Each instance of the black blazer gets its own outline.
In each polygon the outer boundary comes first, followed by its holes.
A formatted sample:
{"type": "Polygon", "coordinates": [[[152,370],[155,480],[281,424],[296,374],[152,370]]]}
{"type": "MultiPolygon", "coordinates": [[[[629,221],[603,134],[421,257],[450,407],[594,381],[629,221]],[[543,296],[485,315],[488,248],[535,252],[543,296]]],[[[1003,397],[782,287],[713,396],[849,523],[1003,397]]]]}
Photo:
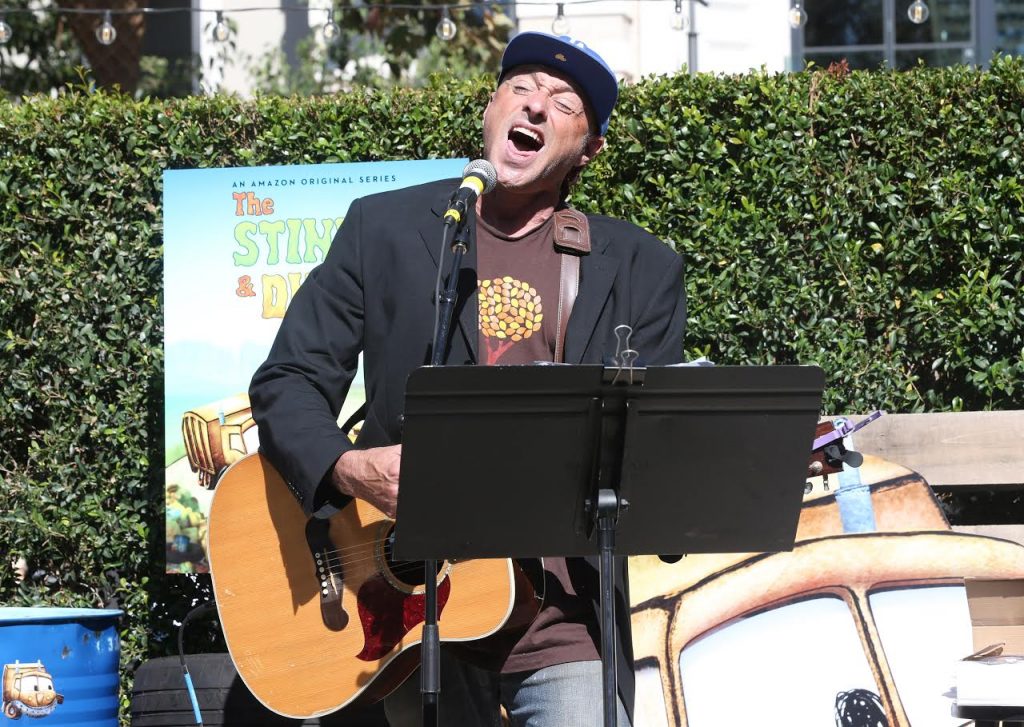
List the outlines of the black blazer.
{"type": "MultiPolygon", "coordinates": [[[[283,475],[308,513],[320,510],[325,504],[344,505],[344,500],[328,483],[336,458],[349,449],[400,443],[405,383],[410,371],[429,362],[434,322],[433,301],[446,202],[460,180],[447,180],[364,197],[353,202],[324,262],[312,272],[294,296],[269,355],[252,380],[250,394],[262,449],[283,475]],[[357,445],[353,445],[337,426],[337,417],[356,371],[359,352],[363,352],[367,410],[357,445]]],[[[579,292],[566,329],[565,361],[569,363],[603,363],[615,352],[614,328],[624,322],[634,328],[630,346],[639,352],[639,365],[681,362],[686,314],[682,258],[654,237],[632,224],[601,216],[589,216],[592,252],[581,259],[579,292]]],[[[471,243],[459,278],[457,316],[446,361],[451,366],[477,363],[476,247],[471,243]]],[[[633,689],[628,590],[624,559],[620,559],[618,605],[620,641],[620,689],[631,715],[633,689]]],[[[596,559],[592,560],[592,583],[581,584],[597,601],[600,592],[596,559]]],[[[475,231],[475,217],[472,213],[466,223],[475,231]]]]}

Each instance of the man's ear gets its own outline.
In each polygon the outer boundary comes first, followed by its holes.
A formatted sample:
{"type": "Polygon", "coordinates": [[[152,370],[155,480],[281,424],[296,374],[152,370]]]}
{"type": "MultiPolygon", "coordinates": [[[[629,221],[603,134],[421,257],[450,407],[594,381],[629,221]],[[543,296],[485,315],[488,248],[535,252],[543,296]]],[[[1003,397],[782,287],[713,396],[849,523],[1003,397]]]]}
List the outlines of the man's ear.
{"type": "Polygon", "coordinates": [[[605,147],[605,137],[601,136],[592,135],[588,139],[585,147],[581,156],[581,166],[588,164],[605,147]]]}

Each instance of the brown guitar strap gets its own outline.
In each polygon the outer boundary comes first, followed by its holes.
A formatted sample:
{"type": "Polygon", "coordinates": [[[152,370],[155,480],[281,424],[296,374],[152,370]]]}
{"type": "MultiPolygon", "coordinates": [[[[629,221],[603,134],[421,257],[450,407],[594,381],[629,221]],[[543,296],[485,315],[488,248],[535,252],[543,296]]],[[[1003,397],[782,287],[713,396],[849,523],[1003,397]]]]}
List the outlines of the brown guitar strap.
{"type": "Polygon", "coordinates": [[[565,336],[570,315],[579,289],[580,267],[580,257],[590,253],[591,249],[589,226],[586,216],[575,210],[566,208],[555,211],[554,247],[560,255],[560,284],[554,361],[560,363],[564,361],[565,336]]]}

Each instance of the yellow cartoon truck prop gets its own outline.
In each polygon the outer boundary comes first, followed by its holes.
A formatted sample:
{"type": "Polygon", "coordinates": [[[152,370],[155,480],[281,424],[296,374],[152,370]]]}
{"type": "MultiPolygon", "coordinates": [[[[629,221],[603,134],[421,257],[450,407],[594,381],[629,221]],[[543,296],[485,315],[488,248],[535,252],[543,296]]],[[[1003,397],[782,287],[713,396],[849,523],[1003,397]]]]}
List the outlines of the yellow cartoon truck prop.
{"type": "Polygon", "coordinates": [[[809,477],[793,551],[779,553],[699,554],[668,564],[653,556],[630,559],[634,651],[637,667],[637,724],[649,727],[718,727],[736,724],[793,727],[828,725],[884,727],[959,727],[965,721],[955,716],[954,664],[973,650],[964,578],[1024,579],[1024,547],[1015,542],[952,531],[930,487],[917,472],[867,454],[861,467],[829,478],[809,477]]]}

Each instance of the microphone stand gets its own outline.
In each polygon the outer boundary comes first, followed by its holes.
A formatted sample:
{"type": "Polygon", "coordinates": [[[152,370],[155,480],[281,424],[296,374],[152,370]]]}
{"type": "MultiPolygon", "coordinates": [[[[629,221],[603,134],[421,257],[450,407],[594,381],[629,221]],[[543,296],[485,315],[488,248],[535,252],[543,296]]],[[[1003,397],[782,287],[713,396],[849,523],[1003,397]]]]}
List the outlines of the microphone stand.
{"type": "Polygon", "coordinates": [[[431,365],[443,365],[449,338],[454,309],[457,299],[456,287],[463,257],[468,249],[468,232],[463,218],[453,225],[446,222],[445,231],[445,245],[450,233],[454,229],[455,235],[450,247],[453,255],[448,279],[445,288],[441,293],[437,302],[439,306],[439,318],[436,337],[433,343],[431,358],[431,365]]]}
{"type": "MultiPolygon", "coordinates": [[[[440,689],[440,644],[437,620],[437,581],[438,565],[436,560],[424,560],[424,578],[425,598],[424,623],[422,631],[420,681],[424,727],[437,727],[440,689]]],[[[439,306],[439,321],[431,355],[431,366],[443,365],[450,335],[451,324],[457,296],[456,287],[463,257],[468,248],[469,233],[463,216],[454,226],[446,223],[444,241],[446,245],[450,231],[454,228],[454,237],[451,248],[453,255],[447,283],[437,302],[439,306]]]]}

